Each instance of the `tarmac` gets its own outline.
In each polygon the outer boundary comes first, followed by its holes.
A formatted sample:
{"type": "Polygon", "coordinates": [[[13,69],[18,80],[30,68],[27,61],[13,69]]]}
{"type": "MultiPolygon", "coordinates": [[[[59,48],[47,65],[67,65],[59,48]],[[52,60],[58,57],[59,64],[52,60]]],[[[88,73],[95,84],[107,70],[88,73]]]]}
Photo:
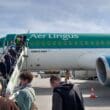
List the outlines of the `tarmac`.
{"type": "MultiPolygon", "coordinates": [[[[110,87],[106,87],[101,85],[98,81],[82,80],[76,80],[70,79],[70,82],[77,84],[82,92],[84,100],[85,110],[110,110],[110,87]],[[91,89],[91,88],[95,88],[94,89],[96,95],[96,99],[90,99],[91,89]]],[[[36,94],[36,105],[37,105],[39,110],[53,110],[51,109],[52,107],[52,90],[49,83],[49,78],[44,78],[42,79],[38,77],[39,78],[34,78],[34,79],[32,83],[33,86],[35,90],[36,94]]]]}

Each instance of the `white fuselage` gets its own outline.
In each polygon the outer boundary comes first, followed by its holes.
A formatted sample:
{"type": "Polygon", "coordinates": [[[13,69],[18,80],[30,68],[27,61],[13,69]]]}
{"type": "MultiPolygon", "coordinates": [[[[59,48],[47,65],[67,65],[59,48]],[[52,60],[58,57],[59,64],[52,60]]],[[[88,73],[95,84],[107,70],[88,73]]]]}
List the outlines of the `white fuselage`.
{"type": "Polygon", "coordinates": [[[97,57],[99,57],[101,55],[106,55],[110,54],[110,49],[28,49],[28,58],[27,63],[28,69],[35,70],[51,70],[58,69],[56,70],[67,69],[77,69],[75,70],[84,69],[84,70],[91,69],[95,69],[96,67],[96,61],[97,57]]]}

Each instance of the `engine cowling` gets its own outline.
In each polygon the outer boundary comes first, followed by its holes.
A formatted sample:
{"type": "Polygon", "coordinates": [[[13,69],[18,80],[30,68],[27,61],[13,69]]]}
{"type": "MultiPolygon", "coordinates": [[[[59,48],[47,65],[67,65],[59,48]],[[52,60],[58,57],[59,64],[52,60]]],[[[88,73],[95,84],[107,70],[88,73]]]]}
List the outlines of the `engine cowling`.
{"type": "Polygon", "coordinates": [[[96,69],[97,75],[99,82],[103,85],[109,85],[110,87],[110,56],[102,56],[98,58],[96,62],[96,69]]]}

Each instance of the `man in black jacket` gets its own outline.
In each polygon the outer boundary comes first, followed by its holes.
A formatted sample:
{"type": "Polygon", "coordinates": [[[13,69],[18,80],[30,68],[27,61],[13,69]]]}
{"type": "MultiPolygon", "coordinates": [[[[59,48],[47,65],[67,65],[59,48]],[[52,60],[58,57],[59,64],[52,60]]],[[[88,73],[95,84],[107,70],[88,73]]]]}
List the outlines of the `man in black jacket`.
{"type": "Polygon", "coordinates": [[[6,79],[7,71],[5,62],[1,59],[0,64],[0,71],[2,76],[6,79]]]}
{"type": "Polygon", "coordinates": [[[70,84],[65,83],[61,83],[60,78],[56,76],[51,76],[50,81],[50,83],[53,89],[52,105],[52,110],[84,110],[84,107],[82,95],[79,89],[76,85],[69,83],[70,84]]]}
{"type": "Polygon", "coordinates": [[[5,62],[4,62],[6,66],[7,74],[10,74],[11,66],[11,58],[9,54],[5,54],[4,56],[5,62]]]}

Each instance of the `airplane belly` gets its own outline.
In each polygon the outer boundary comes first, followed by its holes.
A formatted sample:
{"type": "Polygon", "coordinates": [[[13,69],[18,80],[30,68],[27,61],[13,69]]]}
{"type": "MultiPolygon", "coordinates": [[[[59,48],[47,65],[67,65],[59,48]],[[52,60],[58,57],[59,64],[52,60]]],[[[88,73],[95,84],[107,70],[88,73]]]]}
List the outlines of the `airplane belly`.
{"type": "Polygon", "coordinates": [[[40,51],[36,52],[38,51],[31,53],[33,52],[29,52],[29,54],[30,58],[28,60],[30,61],[27,61],[31,63],[28,65],[31,70],[32,68],[35,69],[75,69],[73,68],[78,69],[78,62],[77,60],[80,55],[80,52],[79,51],[63,50],[59,50],[55,51],[55,50],[53,51],[40,51]]]}
{"type": "MultiPolygon", "coordinates": [[[[40,50],[34,49],[36,50],[28,50],[28,64],[27,64],[29,69],[39,70],[43,70],[47,69],[46,70],[50,69],[54,70],[53,69],[57,70],[66,69],[73,69],[78,70],[85,69],[83,70],[88,69],[95,69],[96,65],[96,60],[98,56],[104,54],[103,51],[104,50],[98,50],[97,48],[97,52],[93,50],[87,49],[48,49],[50,50],[38,49],[40,50]]],[[[108,52],[108,51],[109,50],[105,51],[108,52]]]]}

